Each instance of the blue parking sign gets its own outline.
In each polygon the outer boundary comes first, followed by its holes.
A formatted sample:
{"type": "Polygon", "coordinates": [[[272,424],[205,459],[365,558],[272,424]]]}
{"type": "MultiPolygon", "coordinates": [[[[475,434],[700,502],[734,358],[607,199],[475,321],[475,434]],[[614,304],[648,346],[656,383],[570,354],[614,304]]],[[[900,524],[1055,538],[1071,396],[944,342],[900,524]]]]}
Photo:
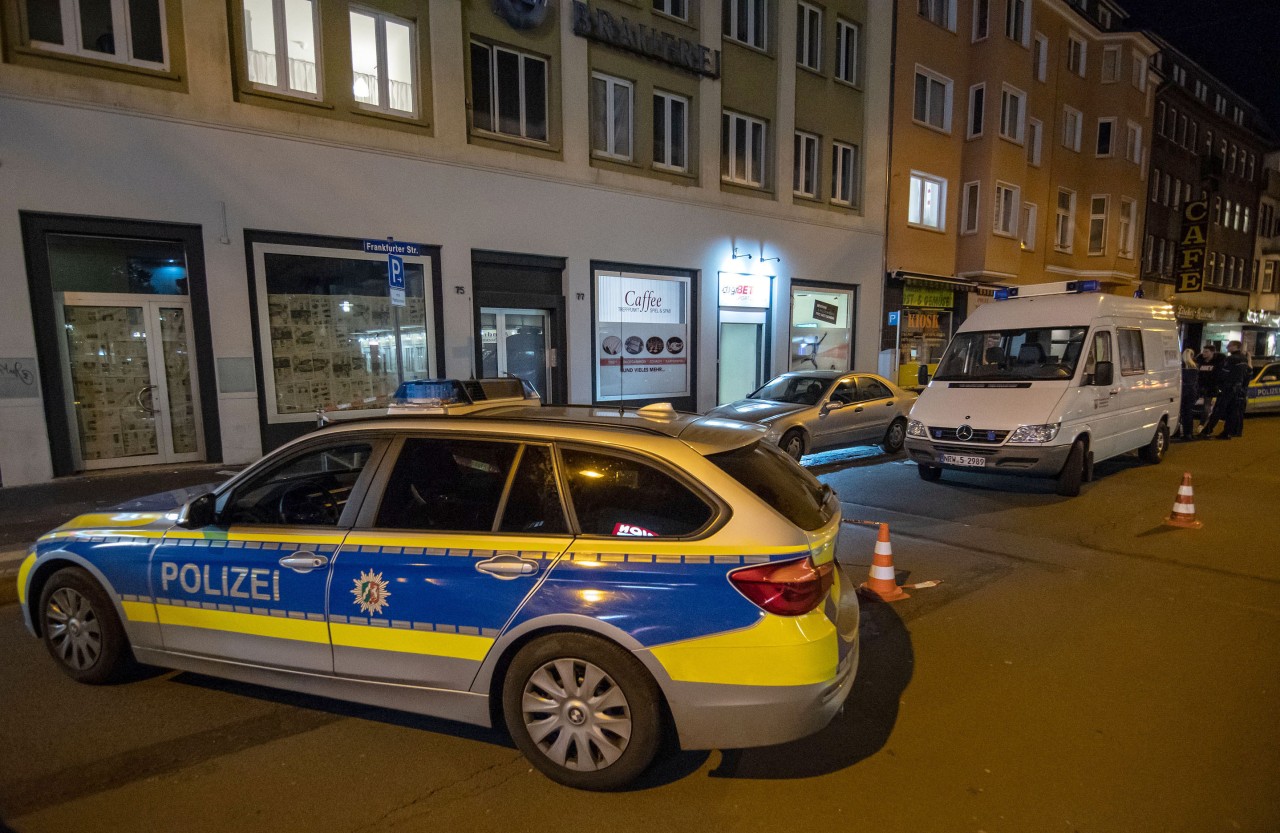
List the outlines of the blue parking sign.
{"type": "Polygon", "coordinates": [[[405,283],[404,262],[402,257],[392,254],[388,258],[388,278],[389,292],[392,306],[405,307],[405,283]]]}

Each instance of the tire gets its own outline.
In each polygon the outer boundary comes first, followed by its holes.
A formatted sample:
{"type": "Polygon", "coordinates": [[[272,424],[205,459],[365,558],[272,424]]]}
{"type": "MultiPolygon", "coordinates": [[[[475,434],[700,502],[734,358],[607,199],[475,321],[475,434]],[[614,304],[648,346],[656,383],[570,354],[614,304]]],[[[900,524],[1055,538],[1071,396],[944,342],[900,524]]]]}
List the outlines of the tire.
{"type": "Polygon", "coordinates": [[[1151,441],[1139,450],[1139,456],[1142,461],[1151,464],[1158,464],[1163,460],[1169,444],[1169,433],[1167,423],[1161,420],[1151,441]]]}
{"type": "Polygon", "coordinates": [[[1056,492],[1061,496],[1074,497],[1079,495],[1085,472],[1086,456],[1084,442],[1078,439],[1072,446],[1062,469],[1057,479],[1056,492]]]}
{"type": "Polygon", "coordinates": [[[918,474],[921,479],[928,482],[935,482],[941,479],[942,473],[942,467],[922,463],[918,463],[918,474]]]}
{"type": "Polygon", "coordinates": [[[104,590],[89,574],[80,568],[70,567],[56,572],[43,587],[36,615],[39,619],[43,641],[48,651],[63,672],[78,682],[97,685],[113,682],[123,678],[134,667],[134,660],[125,633],[114,606],[104,590]]]}
{"type": "Polygon", "coordinates": [[[887,430],[881,444],[882,451],[887,454],[895,453],[903,448],[905,439],[907,423],[905,419],[898,417],[893,420],[887,430]]]}
{"type": "Polygon", "coordinates": [[[529,761],[552,780],[573,788],[598,791],[615,790],[631,782],[651,764],[663,741],[662,696],[657,684],[638,660],[622,647],[595,636],[572,633],[560,633],[538,639],[525,646],[515,657],[503,681],[502,700],[504,719],[513,741],[529,761]]]}
{"type": "Polygon", "coordinates": [[[784,433],[779,443],[779,447],[786,453],[794,459],[798,461],[803,455],[805,451],[805,440],[803,432],[799,429],[793,428],[784,433]]]}

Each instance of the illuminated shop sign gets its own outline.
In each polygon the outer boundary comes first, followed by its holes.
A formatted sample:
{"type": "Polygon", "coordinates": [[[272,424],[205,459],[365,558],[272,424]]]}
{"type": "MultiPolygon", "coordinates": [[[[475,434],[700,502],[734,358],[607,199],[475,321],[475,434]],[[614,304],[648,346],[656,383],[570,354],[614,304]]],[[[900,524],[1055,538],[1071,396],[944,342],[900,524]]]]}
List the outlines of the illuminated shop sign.
{"type": "Polygon", "coordinates": [[[599,401],[690,396],[690,371],[688,355],[690,350],[690,280],[686,277],[599,271],[595,274],[597,303],[596,318],[595,369],[599,401]]]}
{"type": "Polygon", "coordinates": [[[756,276],[721,272],[719,276],[719,306],[735,308],[757,308],[768,309],[771,303],[771,278],[767,276],[756,276]]]}
{"type": "Polygon", "coordinates": [[[1184,203],[1182,214],[1182,228],[1176,265],[1176,293],[1197,293],[1204,291],[1204,279],[1203,275],[1207,242],[1207,221],[1208,213],[1206,200],[1197,200],[1184,203]]]}
{"type": "Polygon", "coordinates": [[[587,3],[576,0],[573,4],[573,30],[576,35],[668,64],[695,74],[713,78],[720,78],[720,52],[699,44],[614,15],[607,11],[591,8],[587,3]]]}

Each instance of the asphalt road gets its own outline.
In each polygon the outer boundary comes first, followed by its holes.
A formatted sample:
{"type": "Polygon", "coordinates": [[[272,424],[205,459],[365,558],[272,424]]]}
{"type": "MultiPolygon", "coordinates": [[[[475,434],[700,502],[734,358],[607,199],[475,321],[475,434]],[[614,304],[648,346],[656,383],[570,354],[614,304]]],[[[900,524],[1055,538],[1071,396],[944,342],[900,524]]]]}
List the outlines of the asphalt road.
{"type": "MultiPolygon", "coordinates": [[[[72,830],[238,831],[516,831],[554,829],[673,831],[837,830],[918,833],[972,831],[1023,833],[1191,833],[1280,830],[1280,553],[1269,535],[1280,496],[1280,418],[1250,418],[1243,439],[1175,445],[1163,465],[1109,462],[1075,500],[1055,496],[1051,484],[964,474],[925,484],[906,461],[863,452],[826,455],[806,462],[840,493],[847,517],[888,521],[901,582],[939,581],[897,604],[864,606],[862,663],[845,712],[823,733],[780,748],[680,754],[666,759],[629,792],[605,795],[568,791],[532,771],[501,733],[182,674],[162,673],[125,685],[93,689],[64,679],[21,626],[16,605],[0,606],[0,816],[18,833],[72,830]],[[1200,531],[1164,527],[1184,470],[1192,473],[1200,531]]],[[[850,526],[841,537],[840,560],[865,575],[875,533],[850,526]]]]}

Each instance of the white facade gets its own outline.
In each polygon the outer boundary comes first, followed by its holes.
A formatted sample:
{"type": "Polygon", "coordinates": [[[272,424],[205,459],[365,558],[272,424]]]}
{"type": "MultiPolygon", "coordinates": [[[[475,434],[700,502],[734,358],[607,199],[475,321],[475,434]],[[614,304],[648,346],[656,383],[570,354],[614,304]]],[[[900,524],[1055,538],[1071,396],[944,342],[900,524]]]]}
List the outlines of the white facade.
{"type": "MultiPolygon", "coordinates": [[[[180,94],[0,63],[0,283],[7,301],[0,310],[0,361],[38,357],[20,211],[197,225],[203,241],[214,358],[253,358],[245,229],[348,238],[386,238],[439,246],[444,352],[441,372],[462,379],[475,373],[471,257],[475,249],[565,258],[568,402],[592,402],[591,262],[605,261],[694,270],[697,275],[696,407],[712,408],[717,396],[717,280],[721,270],[773,275],[772,373],[787,369],[789,291],[794,280],[858,286],[853,352],[856,369],[875,370],[880,333],[889,38],[888,9],[872,3],[867,64],[868,111],[865,161],[862,215],[792,205],[786,186],[773,201],[720,192],[718,81],[702,80],[699,98],[701,133],[700,186],[685,187],[589,167],[586,42],[571,33],[569,15],[562,15],[564,161],[546,159],[468,144],[460,13],[456,4],[432,3],[431,39],[434,137],[364,128],[235,102],[231,85],[226,8],[214,3],[184,7],[189,93],[180,94]],[[734,247],[754,258],[732,259],[734,247]]],[[[54,476],[44,405],[38,395],[0,397],[0,485],[9,486],[45,481],[54,476]]],[[[224,393],[220,379],[217,407],[223,462],[251,461],[262,453],[257,392],[224,393]]],[[[718,3],[704,1],[704,19],[718,20],[718,3]]],[[[793,126],[778,123],[775,135],[791,136],[793,126]]]]}

